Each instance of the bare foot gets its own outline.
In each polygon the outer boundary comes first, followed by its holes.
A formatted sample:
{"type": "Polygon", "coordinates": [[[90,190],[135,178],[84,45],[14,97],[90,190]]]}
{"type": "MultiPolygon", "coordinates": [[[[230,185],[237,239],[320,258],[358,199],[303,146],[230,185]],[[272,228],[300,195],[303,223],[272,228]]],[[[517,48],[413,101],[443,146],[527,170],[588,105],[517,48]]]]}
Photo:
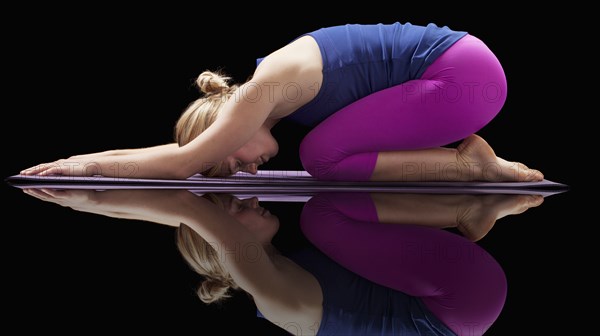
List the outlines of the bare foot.
{"type": "Polygon", "coordinates": [[[479,240],[487,234],[495,224],[497,220],[506,216],[520,214],[532,207],[536,207],[543,203],[543,197],[539,195],[499,195],[492,195],[476,196],[464,206],[459,206],[457,212],[458,229],[464,236],[473,241],[479,240]]]}
{"type": "Polygon", "coordinates": [[[464,140],[457,148],[457,155],[458,161],[469,171],[465,180],[474,181],[507,182],[516,181],[522,182],[541,181],[544,175],[538,170],[530,169],[522,163],[507,161],[496,156],[490,145],[482,138],[474,134],[464,140]]]}

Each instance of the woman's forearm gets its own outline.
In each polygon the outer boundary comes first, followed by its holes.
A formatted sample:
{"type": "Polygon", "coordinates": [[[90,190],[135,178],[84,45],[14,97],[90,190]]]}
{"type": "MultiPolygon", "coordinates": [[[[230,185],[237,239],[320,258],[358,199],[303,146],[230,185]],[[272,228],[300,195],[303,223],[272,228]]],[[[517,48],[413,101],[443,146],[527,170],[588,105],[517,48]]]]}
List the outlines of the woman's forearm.
{"type": "Polygon", "coordinates": [[[128,155],[154,151],[161,150],[167,150],[178,147],[178,144],[174,143],[170,143],[172,144],[168,144],[150,147],[143,148],[127,149],[122,149],[110,150],[94,153],[84,154],[72,156],[72,158],[77,159],[88,159],[96,157],[108,156],[119,155],[128,155]]]}
{"type": "Polygon", "coordinates": [[[107,153],[103,155],[84,157],[73,157],[59,162],[64,175],[83,176],[101,175],[105,177],[126,178],[141,178],[182,179],[190,176],[183,176],[180,169],[183,158],[178,146],[174,144],[128,151],[117,151],[115,155],[107,153]]]}

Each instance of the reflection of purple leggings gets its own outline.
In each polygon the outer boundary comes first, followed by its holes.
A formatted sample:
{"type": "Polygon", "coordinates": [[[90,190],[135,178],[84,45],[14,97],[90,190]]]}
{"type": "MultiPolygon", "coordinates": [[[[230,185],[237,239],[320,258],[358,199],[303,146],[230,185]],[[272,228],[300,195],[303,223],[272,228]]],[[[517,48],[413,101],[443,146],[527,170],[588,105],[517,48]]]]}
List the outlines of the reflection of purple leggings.
{"type": "Polygon", "coordinates": [[[302,212],[300,222],[303,233],[313,244],[332,259],[347,269],[373,282],[419,298],[432,313],[458,335],[482,335],[498,317],[504,305],[507,289],[505,274],[493,257],[476,244],[459,235],[440,229],[414,225],[378,223],[376,207],[368,193],[317,194],[307,202],[302,212]]]}
{"type": "Polygon", "coordinates": [[[462,139],[478,131],[494,118],[504,104],[506,97],[506,79],[499,61],[483,42],[470,35],[466,35],[447,50],[429,66],[421,78],[374,93],[355,102],[338,111],[316,126],[303,140],[300,147],[300,157],[305,170],[318,179],[365,181],[372,175],[379,151],[412,150],[442,146],[462,139]]]}

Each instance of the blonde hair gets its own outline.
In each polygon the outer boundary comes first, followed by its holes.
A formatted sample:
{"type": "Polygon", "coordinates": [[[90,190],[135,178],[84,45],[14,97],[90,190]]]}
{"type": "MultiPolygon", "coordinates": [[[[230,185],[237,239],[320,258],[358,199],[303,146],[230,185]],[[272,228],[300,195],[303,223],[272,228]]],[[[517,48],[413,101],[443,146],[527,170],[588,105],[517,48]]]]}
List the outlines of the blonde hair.
{"type": "MultiPolygon", "coordinates": [[[[216,250],[197,233],[189,227],[182,223],[177,230],[176,237],[177,246],[181,254],[190,267],[197,273],[205,277],[197,289],[197,294],[202,301],[206,303],[213,303],[231,297],[230,293],[230,289],[236,290],[240,288],[234,281],[231,276],[222,265],[216,250]]],[[[215,195],[211,194],[207,194],[203,196],[223,209],[225,204],[215,195]]]]}
{"type": "MultiPolygon", "coordinates": [[[[204,96],[191,103],[181,115],[175,127],[175,141],[181,146],[190,142],[210,126],[216,119],[225,102],[232,96],[238,85],[228,85],[230,78],[219,72],[204,71],[198,77],[195,84],[204,95],[204,96]]],[[[219,162],[201,172],[204,176],[216,176],[221,170],[222,163],[219,162]]]]}

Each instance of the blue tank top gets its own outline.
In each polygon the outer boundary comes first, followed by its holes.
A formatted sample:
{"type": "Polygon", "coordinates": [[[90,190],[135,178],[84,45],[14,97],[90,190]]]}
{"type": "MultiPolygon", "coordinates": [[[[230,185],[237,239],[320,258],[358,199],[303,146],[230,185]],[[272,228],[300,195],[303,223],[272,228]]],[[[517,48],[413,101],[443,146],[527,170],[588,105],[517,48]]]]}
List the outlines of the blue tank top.
{"type": "MultiPolygon", "coordinates": [[[[445,325],[426,308],[419,298],[376,284],[342,267],[314,247],[310,247],[288,257],[313,275],[318,281],[321,287],[323,295],[323,316],[316,335],[342,335],[346,336],[357,335],[363,336],[372,335],[426,335],[430,336],[447,335],[457,335],[445,325]]],[[[263,317],[261,313],[257,311],[258,317],[263,317]]]]}
{"type": "MultiPolygon", "coordinates": [[[[315,98],[291,114],[286,118],[304,125],[314,127],[329,116],[344,107],[370,94],[411,80],[420,78],[427,68],[445,51],[467,33],[450,30],[447,26],[439,27],[431,23],[426,26],[419,26],[408,23],[403,24],[397,23],[392,24],[362,25],[352,24],[323,28],[307,34],[315,39],[319,46],[323,62],[323,81],[315,98]]],[[[257,60],[258,65],[263,58],[257,60]]]]}

